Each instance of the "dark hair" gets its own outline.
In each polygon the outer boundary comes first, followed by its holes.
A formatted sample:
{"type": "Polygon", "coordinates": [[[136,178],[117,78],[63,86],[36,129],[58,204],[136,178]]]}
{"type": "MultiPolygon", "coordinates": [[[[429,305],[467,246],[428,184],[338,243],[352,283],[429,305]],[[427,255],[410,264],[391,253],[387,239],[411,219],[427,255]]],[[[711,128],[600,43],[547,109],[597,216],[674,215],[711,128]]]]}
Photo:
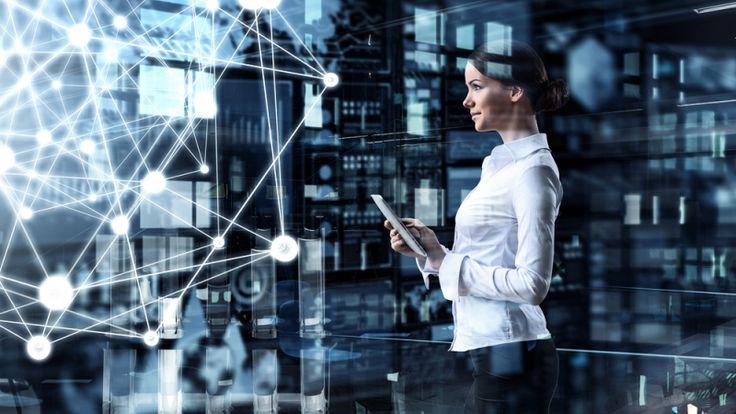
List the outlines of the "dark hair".
{"type": "Polygon", "coordinates": [[[528,97],[534,112],[554,111],[562,107],[569,98],[569,93],[566,83],[561,79],[549,80],[544,64],[539,56],[532,47],[522,42],[514,40],[498,40],[481,45],[474,50],[469,58],[473,66],[488,77],[497,80],[507,86],[518,86],[523,88],[528,97]]]}

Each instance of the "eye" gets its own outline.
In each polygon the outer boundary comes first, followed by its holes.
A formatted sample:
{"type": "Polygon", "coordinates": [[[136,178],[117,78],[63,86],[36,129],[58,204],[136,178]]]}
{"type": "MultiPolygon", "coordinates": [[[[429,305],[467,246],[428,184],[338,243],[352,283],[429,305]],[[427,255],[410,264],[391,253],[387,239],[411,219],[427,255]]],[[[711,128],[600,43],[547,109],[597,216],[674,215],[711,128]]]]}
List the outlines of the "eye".
{"type": "Polygon", "coordinates": [[[481,89],[482,87],[479,85],[474,83],[472,84],[471,85],[472,90],[477,91],[481,89]]]}

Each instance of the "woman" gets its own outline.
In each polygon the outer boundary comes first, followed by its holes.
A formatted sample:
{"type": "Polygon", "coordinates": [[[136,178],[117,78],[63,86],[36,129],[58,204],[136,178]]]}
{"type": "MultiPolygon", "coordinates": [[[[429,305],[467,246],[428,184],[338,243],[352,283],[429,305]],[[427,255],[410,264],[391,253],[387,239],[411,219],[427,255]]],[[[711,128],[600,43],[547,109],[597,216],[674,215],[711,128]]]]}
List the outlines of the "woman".
{"type": "Polygon", "coordinates": [[[416,258],[427,287],[429,274],[438,274],[443,295],[452,302],[455,327],[451,351],[468,351],[474,365],[474,381],[465,403],[465,413],[547,413],[557,384],[558,364],[556,349],[539,305],[548,293],[553,263],[554,227],[563,193],[556,164],[550,152],[545,133],[539,133],[535,113],[543,111],[551,111],[563,106],[569,95],[563,80],[550,81],[543,63],[533,49],[523,42],[491,42],[475,49],[464,71],[468,92],[463,102],[478,132],[497,131],[504,142],[484,158],[479,184],[465,198],[457,212],[454,242],[452,250],[441,245],[433,231],[416,219],[402,219],[428,253],[426,260],[414,253],[388,221],[384,224],[390,231],[392,248],[399,253],[416,258]]]}

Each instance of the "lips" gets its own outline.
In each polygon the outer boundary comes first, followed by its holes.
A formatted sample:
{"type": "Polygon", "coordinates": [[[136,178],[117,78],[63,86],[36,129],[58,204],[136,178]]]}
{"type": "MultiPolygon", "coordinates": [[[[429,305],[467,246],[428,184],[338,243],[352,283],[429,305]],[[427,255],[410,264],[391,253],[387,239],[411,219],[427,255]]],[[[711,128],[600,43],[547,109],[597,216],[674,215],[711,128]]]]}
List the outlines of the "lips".
{"type": "Polygon", "coordinates": [[[482,114],[480,113],[472,113],[470,114],[471,118],[471,119],[478,115],[482,114]]]}

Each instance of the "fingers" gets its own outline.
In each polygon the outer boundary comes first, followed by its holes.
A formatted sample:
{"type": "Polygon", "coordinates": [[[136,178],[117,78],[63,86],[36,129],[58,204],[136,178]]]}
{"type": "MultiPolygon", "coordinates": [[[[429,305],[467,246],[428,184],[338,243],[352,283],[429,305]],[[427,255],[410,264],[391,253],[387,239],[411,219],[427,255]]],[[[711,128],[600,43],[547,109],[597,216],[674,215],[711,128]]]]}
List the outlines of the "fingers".
{"type": "Polygon", "coordinates": [[[390,230],[394,228],[393,227],[389,221],[387,220],[385,220],[384,223],[384,227],[390,230]]]}

